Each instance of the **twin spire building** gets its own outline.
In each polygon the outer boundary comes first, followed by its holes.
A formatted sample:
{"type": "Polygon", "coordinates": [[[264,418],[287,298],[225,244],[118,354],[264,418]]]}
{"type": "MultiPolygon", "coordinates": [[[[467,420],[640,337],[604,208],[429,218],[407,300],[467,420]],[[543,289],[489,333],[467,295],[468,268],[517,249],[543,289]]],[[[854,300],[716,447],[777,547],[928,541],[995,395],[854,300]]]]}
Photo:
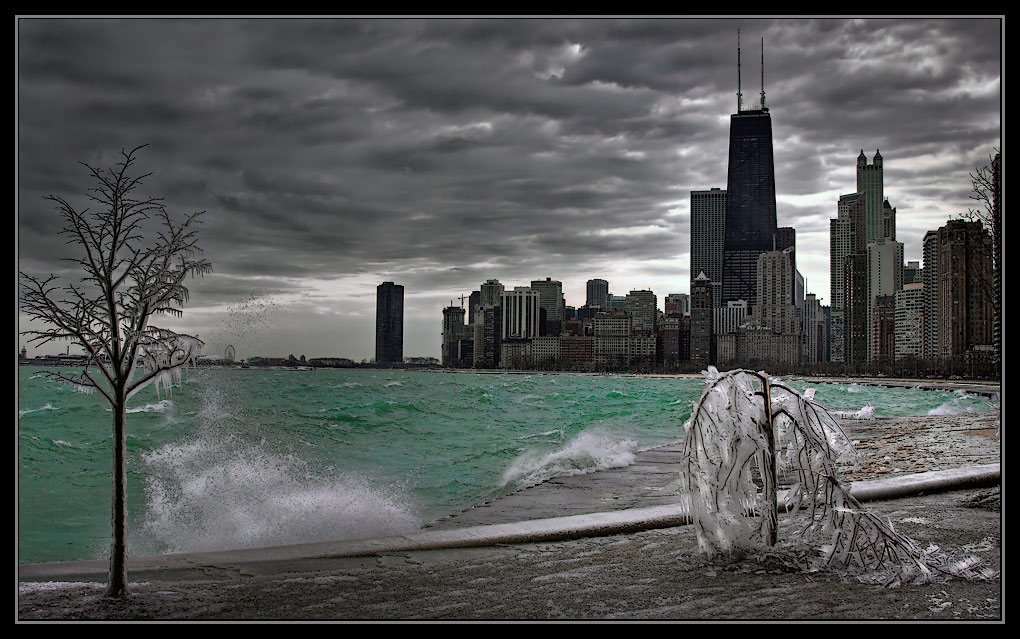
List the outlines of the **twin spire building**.
{"type": "MultiPolygon", "coordinates": [[[[743,110],[740,86],[740,52],[738,31],[738,75],[737,112],[731,115],[722,263],[722,279],[721,304],[731,301],[744,300],[753,305],[756,300],[756,274],[759,255],[775,249],[774,243],[777,226],[776,195],[771,116],[765,103],[764,74],[762,70],[762,88],[759,109],[743,110]]],[[[762,40],[762,69],[764,69],[764,49],[762,40]]]]}
{"type": "Polygon", "coordinates": [[[704,364],[753,359],[790,364],[799,363],[802,353],[797,300],[803,300],[803,287],[798,287],[795,256],[795,231],[791,228],[778,228],[772,123],[764,88],[764,43],[762,39],[762,85],[759,104],[754,108],[744,109],[740,75],[740,49],[738,32],[738,65],[737,110],[731,116],[726,190],[691,191],[691,298],[712,295],[697,306],[700,314],[726,317],[726,321],[694,321],[691,329],[707,335],[692,335],[692,358],[703,359],[704,364]],[[759,330],[752,332],[744,331],[743,324],[749,321],[759,330]],[[744,318],[733,318],[743,310],[744,318]]]}

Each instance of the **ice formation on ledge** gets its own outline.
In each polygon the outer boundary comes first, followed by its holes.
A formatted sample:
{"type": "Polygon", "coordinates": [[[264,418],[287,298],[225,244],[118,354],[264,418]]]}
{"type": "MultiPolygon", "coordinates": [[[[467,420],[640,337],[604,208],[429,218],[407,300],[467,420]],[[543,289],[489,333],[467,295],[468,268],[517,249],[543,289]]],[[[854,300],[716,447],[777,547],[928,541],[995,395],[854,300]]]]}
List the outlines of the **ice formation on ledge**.
{"type": "Polygon", "coordinates": [[[820,556],[801,565],[806,569],[816,569],[819,564],[853,572],[862,580],[892,585],[937,581],[952,575],[976,580],[994,577],[993,570],[978,568],[976,559],[955,560],[933,546],[923,550],[863,508],[838,477],[836,462],[860,460],[859,455],[836,420],[813,397],[813,393],[801,394],[761,372],[738,370],[720,373],[712,366],[705,374],[708,385],[685,427],[681,484],[702,552],[713,555],[739,550],[759,550],[776,545],[780,507],[788,514],[807,510],[807,523],[798,534],[802,539],[821,535],[820,556]],[[777,484],[780,478],[788,487],[782,500],[777,484]]]}

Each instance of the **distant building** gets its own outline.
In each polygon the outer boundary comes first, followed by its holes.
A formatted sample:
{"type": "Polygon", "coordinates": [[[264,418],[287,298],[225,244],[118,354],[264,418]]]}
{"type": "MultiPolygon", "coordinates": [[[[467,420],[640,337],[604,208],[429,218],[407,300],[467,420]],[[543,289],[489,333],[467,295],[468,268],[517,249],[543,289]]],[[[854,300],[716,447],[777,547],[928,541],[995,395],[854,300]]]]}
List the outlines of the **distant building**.
{"type": "Polygon", "coordinates": [[[844,362],[843,338],[845,309],[844,276],[846,257],[853,254],[864,254],[866,244],[865,219],[865,200],[860,192],[840,196],[837,206],[837,218],[830,220],[830,280],[832,361],[844,362]]]}
{"type": "Polygon", "coordinates": [[[895,358],[895,297],[891,295],[880,295],[875,297],[871,317],[871,350],[870,361],[882,364],[890,362],[895,358]]]}
{"type": "MultiPolygon", "coordinates": [[[[866,243],[868,298],[868,323],[870,335],[868,350],[870,360],[880,356],[884,359],[891,359],[892,353],[886,352],[881,344],[875,343],[874,339],[883,334],[877,325],[880,319],[871,312],[878,308],[875,301],[877,297],[893,297],[897,291],[902,289],[903,263],[904,247],[902,243],[885,237],[866,243]]],[[[894,309],[894,303],[890,300],[884,303],[894,309]]],[[[891,320],[883,317],[882,321],[891,320]]]]}
{"type": "Polygon", "coordinates": [[[740,299],[752,301],[757,299],[755,288],[757,261],[760,254],[772,250],[777,226],[776,196],[771,117],[762,97],[761,109],[742,110],[739,98],[737,112],[730,117],[730,128],[722,277],[723,281],[721,303],[740,299]]]}
{"type": "Polygon", "coordinates": [[[844,260],[844,275],[843,275],[845,310],[844,309],[842,342],[843,354],[842,361],[847,364],[856,365],[868,362],[870,332],[868,323],[869,307],[867,272],[867,256],[861,253],[846,256],[844,260]]]}
{"type": "Polygon", "coordinates": [[[390,282],[384,282],[377,287],[376,330],[376,340],[375,359],[376,363],[403,363],[403,309],[404,287],[390,282]]]}
{"type": "Polygon", "coordinates": [[[622,296],[610,294],[607,300],[607,305],[603,310],[609,311],[616,310],[627,310],[627,300],[626,296],[622,296]]]}
{"type": "Polygon", "coordinates": [[[629,365],[631,360],[631,347],[632,319],[630,313],[622,310],[615,310],[598,314],[594,320],[594,362],[596,366],[604,368],[619,368],[629,365]]]}
{"type": "Polygon", "coordinates": [[[793,297],[793,288],[794,274],[788,251],[770,251],[760,254],[757,264],[757,298],[754,310],[754,317],[760,326],[782,334],[799,334],[799,321],[793,297]]]}
{"type": "Polygon", "coordinates": [[[944,359],[961,355],[979,346],[988,347],[993,342],[991,292],[993,288],[992,251],[992,237],[980,223],[961,220],[951,220],[937,231],[938,257],[937,261],[938,355],[944,359]]]}
{"type": "MultiPolygon", "coordinates": [[[[862,149],[857,159],[857,191],[864,198],[865,226],[865,243],[886,238],[895,239],[895,230],[887,234],[889,224],[888,213],[884,205],[885,201],[884,194],[883,158],[877,150],[872,164],[868,164],[865,154],[862,149]]],[[[895,209],[892,208],[894,225],[895,209]]]]}
{"type": "Polygon", "coordinates": [[[500,345],[500,357],[499,368],[520,370],[533,368],[533,364],[532,339],[509,338],[502,341],[500,345]]]}
{"type": "Polygon", "coordinates": [[[607,310],[609,293],[607,280],[601,279],[589,279],[586,284],[586,306],[591,307],[598,307],[603,310],[607,310]]]}
{"type": "Polygon", "coordinates": [[[825,319],[820,305],[814,293],[806,294],[802,318],[803,345],[802,356],[804,363],[814,363],[824,361],[826,356],[825,335],[825,319]]]}
{"type": "Polygon", "coordinates": [[[681,293],[673,293],[666,296],[664,302],[664,311],[666,316],[682,316],[690,314],[690,295],[681,293]]]}
{"type": "Polygon", "coordinates": [[[560,367],[569,370],[588,370],[594,365],[594,344],[595,338],[591,336],[560,336],[559,341],[560,354],[559,359],[560,367]]]}
{"type": "Polygon", "coordinates": [[[545,336],[532,338],[532,359],[536,367],[544,369],[554,368],[557,364],[560,358],[560,343],[561,337],[545,336]]]}
{"type": "Polygon", "coordinates": [[[699,273],[692,286],[691,299],[690,359],[693,364],[700,366],[705,366],[711,363],[712,327],[712,293],[711,282],[704,273],[699,273]]]}
{"type": "Polygon", "coordinates": [[[928,231],[923,237],[923,262],[922,275],[924,306],[923,314],[922,359],[932,360],[941,356],[939,346],[939,307],[938,262],[939,248],[937,231],[928,231]]]}
{"type": "Polygon", "coordinates": [[[460,341],[465,338],[466,327],[464,322],[465,314],[465,309],[452,305],[443,309],[442,353],[442,365],[448,367],[462,367],[460,360],[460,341]]]}
{"type": "Polygon", "coordinates": [[[667,368],[675,368],[681,362],[681,350],[684,315],[680,314],[672,314],[666,313],[662,319],[659,327],[657,345],[657,361],[667,368]]]}
{"type": "Polygon", "coordinates": [[[562,282],[547,277],[545,280],[535,280],[531,282],[531,289],[539,294],[539,307],[545,310],[546,322],[546,330],[540,335],[559,336],[563,327],[565,307],[565,302],[562,290],[562,282]]]}
{"type": "Polygon", "coordinates": [[[504,285],[494,279],[490,279],[481,285],[479,293],[479,305],[491,308],[497,306],[501,303],[501,298],[504,291],[504,285]]]}
{"type": "Polygon", "coordinates": [[[626,297],[627,311],[630,312],[632,319],[632,330],[644,332],[650,334],[654,332],[656,315],[657,301],[655,294],[649,290],[632,290],[626,297]]]}
{"type": "Polygon", "coordinates": [[[504,291],[501,300],[501,323],[503,340],[514,339],[529,339],[539,336],[540,314],[540,294],[529,287],[516,287],[511,291],[504,291]]]}
{"type": "Polygon", "coordinates": [[[895,359],[900,360],[911,358],[921,359],[923,355],[922,349],[924,332],[924,298],[925,294],[923,282],[905,284],[903,289],[895,293],[895,335],[894,339],[895,359]]]}
{"type": "Polygon", "coordinates": [[[706,191],[690,191],[690,270],[692,284],[698,273],[704,272],[711,282],[713,293],[713,308],[721,305],[722,283],[722,260],[724,248],[726,208],[726,191],[718,188],[713,188],[706,191]]]}
{"type": "Polygon", "coordinates": [[[501,351],[500,347],[501,337],[501,310],[498,304],[490,307],[483,304],[477,310],[472,350],[473,362],[475,368],[495,368],[499,366],[501,351]]]}
{"type": "Polygon", "coordinates": [[[749,305],[745,300],[736,300],[727,302],[725,306],[713,309],[713,331],[717,336],[723,334],[737,332],[741,325],[745,323],[748,318],[749,305]]]}
{"type": "Polygon", "coordinates": [[[903,265],[903,275],[902,280],[905,288],[906,284],[922,283],[922,270],[919,261],[910,261],[903,265]]]}

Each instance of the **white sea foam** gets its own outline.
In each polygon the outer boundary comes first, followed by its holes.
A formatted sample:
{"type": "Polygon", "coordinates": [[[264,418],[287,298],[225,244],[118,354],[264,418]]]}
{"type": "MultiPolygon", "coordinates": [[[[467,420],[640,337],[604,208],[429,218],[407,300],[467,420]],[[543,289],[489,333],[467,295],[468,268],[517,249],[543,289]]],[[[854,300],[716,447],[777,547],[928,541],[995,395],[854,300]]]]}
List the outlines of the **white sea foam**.
{"type": "Polygon", "coordinates": [[[164,412],[173,406],[172,401],[165,399],[153,404],[146,404],[145,406],[127,409],[126,413],[130,414],[141,413],[154,413],[152,412],[160,413],[164,412]]]}
{"type": "Polygon", "coordinates": [[[401,386],[403,386],[402,382],[398,381],[389,381],[384,384],[384,387],[401,386]]]}
{"type": "Polygon", "coordinates": [[[875,416],[875,408],[868,402],[866,402],[865,406],[856,411],[834,411],[834,414],[839,417],[846,419],[863,420],[872,420],[875,416]]]}
{"type": "Polygon", "coordinates": [[[148,476],[141,548],[142,552],[180,552],[259,547],[402,533],[420,529],[420,521],[403,490],[377,486],[359,476],[320,474],[295,457],[277,455],[260,446],[245,446],[217,437],[203,437],[187,443],[167,445],[143,457],[148,476]]]}
{"type": "Polygon", "coordinates": [[[46,403],[45,405],[39,408],[35,409],[29,409],[19,410],[19,419],[25,415],[28,414],[46,410],[60,410],[56,407],[53,407],[50,403],[46,403]]]}
{"type": "Polygon", "coordinates": [[[567,442],[564,447],[551,451],[527,451],[515,459],[503,474],[502,481],[503,487],[512,484],[519,486],[533,485],[555,476],[583,474],[611,468],[625,467],[633,463],[638,446],[637,442],[630,440],[621,440],[599,430],[586,430],[567,442]]]}

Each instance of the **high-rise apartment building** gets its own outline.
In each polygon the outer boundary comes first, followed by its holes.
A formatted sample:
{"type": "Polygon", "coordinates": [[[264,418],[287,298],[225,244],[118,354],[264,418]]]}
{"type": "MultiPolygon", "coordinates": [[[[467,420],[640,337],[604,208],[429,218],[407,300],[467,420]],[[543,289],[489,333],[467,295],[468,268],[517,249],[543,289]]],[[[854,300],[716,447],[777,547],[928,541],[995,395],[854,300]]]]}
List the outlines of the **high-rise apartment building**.
{"type": "Polygon", "coordinates": [[[879,295],[874,297],[871,314],[870,362],[887,363],[893,360],[895,356],[895,321],[896,317],[895,296],[891,295],[879,295]]]}
{"type": "Polygon", "coordinates": [[[404,287],[390,282],[385,282],[377,286],[376,331],[376,340],[375,359],[377,363],[401,363],[403,359],[403,309],[404,287]]]}
{"type": "Polygon", "coordinates": [[[939,313],[938,258],[939,248],[937,231],[928,231],[924,236],[922,246],[922,256],[923,260],[922,275],[924,307],[923,313],[922,358],[930,360],[940,357],[939,346],[938,329],[939,313]]]}
{"type": "Polygon", "coordinates": [[[863,253],[853,253],[845,257],[843,273],[843,295],[844,303],[842,344],[843,352],[843,363],[857,365],[866,363],[868,358],[869,332],[868,318],[869,314],[867,268],[867,256],[863,253]]]}
{"type": "Polygon", "coordinates": [[[722,284],[722,260],[724,251],[726,208],[726,191],[718,188],[713,188],[706,191],[690,191],[690,270],[692,283],[699,273],[704,272],[711,282],[713,290],[713,307],[721,306],[722,284]]]}
{"type": "Polygon", "coordinates": [[[771,330],[776,333],[794,335],[800,335],[798,314],[794,303],[792,282],[794,277],[789,251],[769,251],[760,255],[757,264],[757,297],[753,312],[756,321],[763,328],[771,330]]]}
{"type": "Polygon", "coordinates": [[[892,325],[895,307],[892,299],[896,292],[902,288],[904,245],[889,238],[881,238],[867,243],[866,249],[867,274],[869,309],[868,321],[869,329],[869,351],[871,359],[892,360],[893,354],[884,342],[879,344],[876,340],[885,340],[886,333],[892,330],[885,325],[892,325]],[[879,297],[888,298],[879,305],[876,301],[879,297]],[[882,316],[875,315],[875,311],[880,311],[882,316]],[[880,322],[884,322],[881,327],[877,326],[880,322]]]}
{"type": "Polygon", "coordinates": [[[990,293],[993,288],[992,251],[992,237],[980,222],[951,220],[937,231],[936,238],[938,249],[937,263],[938,357],[949,358],[964,354],[977,346],[990,346],[993,342],[992,323],[993,317],[990,293]]]}
{"type": "Polygon", "coordinates": [[[844,361],[843,337],[845,320],[844,277],[845,258],[852,254],[863,254],[866,246],[865,221],[865,200],[860,193],[840,195],[837,205],[837,218],[830,220],[830,288],[831,310],[831,345],[832,361],[840,362],[844,361]]]}
{"type": "Polygon", "coordinates": [[[911,358],[920,359],[923,354],[922,349],[924,330],[924,299],[925,293],[923,283],[917,282],[904,284],[904,288],[895,294],[895,327],[894,346],[895,360],[901,360],[911,358]]]}
{"type": "Polygon", "coordinates": [[[704,273],[700,273],[692,285],[691,302],[690,361],[696,365],[703,366],[711,363],[712,321],[712,293],[711,282],[704,273]]]}
{"type": "Polygon", "coordinates": [[[806,363],[813,363],[825,361],[825,332],[824,317],[819,303],[814,293],[807,293],[805,297],[804,309],[802,315],[802,331],[803,335],[802,350],[802,360],[806,363]]]}

